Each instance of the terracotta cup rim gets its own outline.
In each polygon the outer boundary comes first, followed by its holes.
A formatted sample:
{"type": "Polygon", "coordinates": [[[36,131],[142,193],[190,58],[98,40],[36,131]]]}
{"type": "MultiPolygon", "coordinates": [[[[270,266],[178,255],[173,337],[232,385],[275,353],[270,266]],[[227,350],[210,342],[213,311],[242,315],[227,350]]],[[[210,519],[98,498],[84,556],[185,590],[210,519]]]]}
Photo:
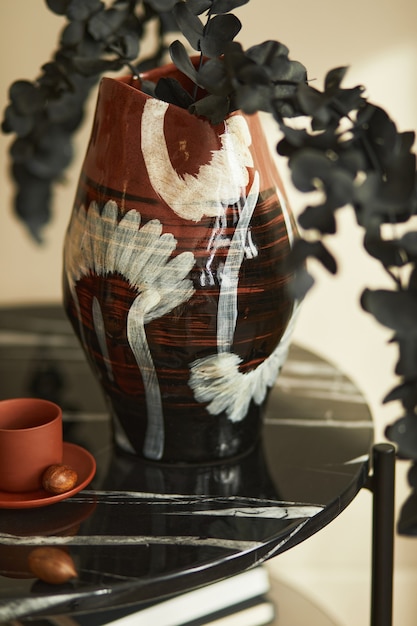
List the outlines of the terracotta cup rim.
{"type": "MultiPolygon", "coordinates": [[[[61,419],[61,408],[55,403],[46,399],[27,397],[20,398],[12,398],[0,400],[0,434],[13,433],[24,433],[37,431],[46,428],[55,421],[61,419]],[[12,426],[13,419],[19,419],[23,421],[26,418],[25,413],[30,411],[32,408],[37,411],[36,419],[33,424],[18,426],[12,426]],[[6,421],[6,425],[2,425],[2,421],[6,421]],[[10,412],[15,412],[11,417],[10,412]],[[2,407],[4,407],[4,417],[3,414],[2,407]]],[[[27,419],[35,417],[28,414],[27,419]]]]}

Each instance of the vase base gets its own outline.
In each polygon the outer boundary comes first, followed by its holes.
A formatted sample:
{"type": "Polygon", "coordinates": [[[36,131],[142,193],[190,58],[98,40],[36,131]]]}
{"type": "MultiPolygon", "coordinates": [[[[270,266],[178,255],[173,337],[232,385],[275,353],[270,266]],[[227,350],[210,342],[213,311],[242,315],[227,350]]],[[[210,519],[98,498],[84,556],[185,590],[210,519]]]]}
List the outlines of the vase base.
{"type": "Polygon", "coordinates": [[[253,440],[252,445],[248,448],[233,455],[221,457],[214,459],[197,459],[185,460],[163,459],[159,460],[149,459],[136,453],[133,448],[127,449],[115,439],[113,442],[115,455],[119,457],[137,461],[146,465],[160,467],[192,468],[193,467],[206,468],[223,466],[229,464],[234,464],[241,461],[253,453],[254,449],[258,447],[260,439],[260,435],[253,440]]]}

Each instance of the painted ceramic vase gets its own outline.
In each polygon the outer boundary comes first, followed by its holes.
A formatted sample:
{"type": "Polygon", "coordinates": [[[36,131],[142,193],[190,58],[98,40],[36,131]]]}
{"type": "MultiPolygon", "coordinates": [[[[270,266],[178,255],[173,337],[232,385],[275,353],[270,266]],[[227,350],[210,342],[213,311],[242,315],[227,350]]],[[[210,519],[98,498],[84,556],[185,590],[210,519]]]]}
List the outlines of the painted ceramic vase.
{"type": "MultiPolygon", "coordinates": [[[[113,418],[115,443],[124,450],[154,460],[172,462],[204,462],[232,457],[251,449],[259,435],[264,403],[286,357],[295,308],[287,287],[291,278],[286,266],[294,229],[258,117],[234,113],[216,127],[182,109],[142,93],[139,80],[129,77],[118,79],[104,78],[101,82],[93,127],[66,236],[64,258],[64,303],[68,316],[104,391],[113,418]]],[[[156,81],[162,74],[180,77],[173,65],[148,73],[145,78],[156,81]]]]}

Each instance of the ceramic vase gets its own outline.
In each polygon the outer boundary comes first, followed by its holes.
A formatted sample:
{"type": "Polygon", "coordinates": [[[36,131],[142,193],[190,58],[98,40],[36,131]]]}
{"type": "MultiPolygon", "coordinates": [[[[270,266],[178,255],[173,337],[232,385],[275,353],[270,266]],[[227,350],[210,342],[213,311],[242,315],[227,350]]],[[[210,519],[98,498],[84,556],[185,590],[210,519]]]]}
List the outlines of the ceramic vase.
{"type": "MultiPolygon", "coordinates": [[[[128,77],[119,79],[104,78],[100,86],[93,127],[65,240],[64,263],[64,306],[102,388],[113,419],[115,443],[124,450],[158,462],[208,462],[236,456],[250,450],[259,436],[264,404],[286,356],[294,315],[294,304],[288,288],[291,277],[286,264],[295,230],[258,117],[235,112],[216,127],[180,108],[144,94],[137,79],[128,77]]],[[[177,77],[187,86],[173,65],[147,73],[146,79],[156,81],[161,75],[177,77]]]]}

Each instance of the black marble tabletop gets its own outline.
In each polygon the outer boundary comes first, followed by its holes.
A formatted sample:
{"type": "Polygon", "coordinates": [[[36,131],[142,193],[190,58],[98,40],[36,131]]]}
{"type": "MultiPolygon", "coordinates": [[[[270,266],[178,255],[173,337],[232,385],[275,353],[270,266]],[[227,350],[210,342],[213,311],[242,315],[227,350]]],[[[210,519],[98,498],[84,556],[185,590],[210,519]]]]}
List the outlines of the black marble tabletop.
{"type": "Polygon", "coordinates": [[[64,439],[91,451],[97,462],[97,472],[89,487],[67,500],[41,508],[20,510],[0,509],[0,623],[18,619],[78,613],[145,603],[206,584],[253,567],[304,540],[325,526],[345,508],[365,483],[374,430],[367,405],[354,385],[332,365],[295,345],[269,399],[262,438],[245,457],[207,466],[166,465],[143,461],[114,450],[108,415],[100,391],[87,366],[83,354],[60,306],[0,309],[0,399],[22,396],[43,396],[60,404],[64,411],[64,439]],[[35,579],[26,566],[28,553],[39,545],[60,547],[70,552],[79,572],[79,578],[62,585],[50,585],[35,579]]]}

